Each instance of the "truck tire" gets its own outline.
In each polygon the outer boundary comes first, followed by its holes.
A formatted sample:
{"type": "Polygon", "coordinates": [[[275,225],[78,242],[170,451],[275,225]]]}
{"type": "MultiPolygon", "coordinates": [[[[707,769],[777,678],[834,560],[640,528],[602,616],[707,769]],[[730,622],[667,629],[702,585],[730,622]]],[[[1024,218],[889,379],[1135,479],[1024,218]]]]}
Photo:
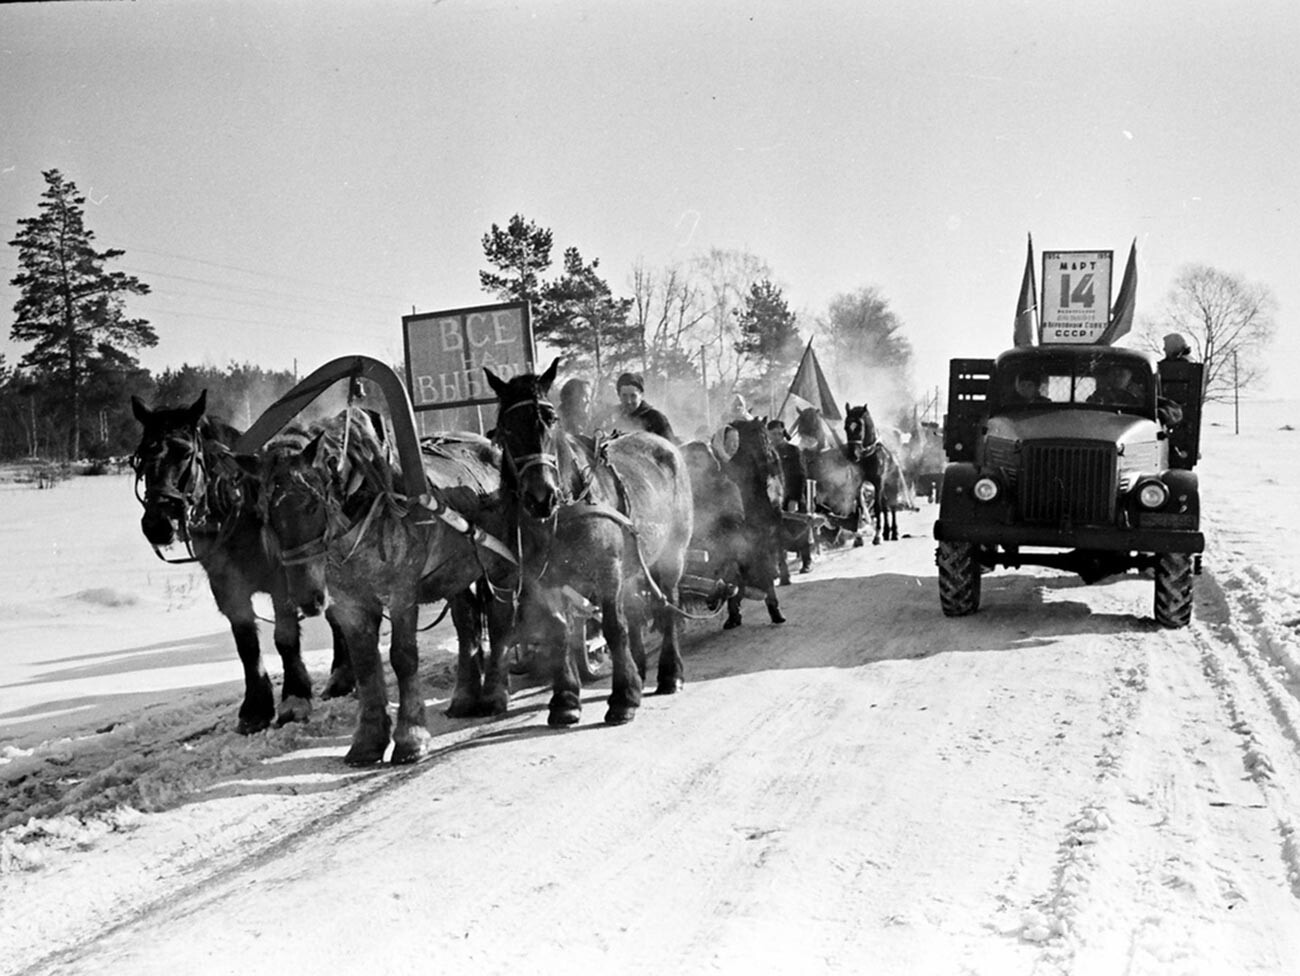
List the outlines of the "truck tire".
{"type": "Polygon", "coordinates": [[[1159,625],[1169,628],[1184,628],[1191,622],[1193,603],[1193,572],[1192,555],[1185,553],[1162,553],[1157,556],[1155,571],[1154,602],[1154,618],[1159,625]]]}
{"type": "Polygon", "coordinates": [[[941,606],[945,616],[962,616],[972,614],[979,609],[981,590],[981,569],[975,557],[975,544],[963,542],[940,542],[936,554],[941,606]]]}

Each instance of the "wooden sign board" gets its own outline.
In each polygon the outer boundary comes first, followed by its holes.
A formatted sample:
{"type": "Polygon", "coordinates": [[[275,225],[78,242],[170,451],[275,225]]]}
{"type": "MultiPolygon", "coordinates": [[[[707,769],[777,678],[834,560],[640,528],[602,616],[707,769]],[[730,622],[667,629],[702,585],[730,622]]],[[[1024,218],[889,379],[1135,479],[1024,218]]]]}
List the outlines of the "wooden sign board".
{"type": "Polygon", "coordinates": [[[444,430],[467,430],[482,433],[494,422],[496,397],[487,383],[482,367],[487,366],[502,379],[533,371],[535,355],[528,302],[516,302],[414,314],[403,317],[407,386],[422,436],[444,430]]]}
{"type": "Polygon", "coordinates": [[[1096,343],[1109,324],[1113,257],[1113,251],[1043,251],[1042,309],[1039,344],[1071,343],[1076,344],[1096,343]]]}

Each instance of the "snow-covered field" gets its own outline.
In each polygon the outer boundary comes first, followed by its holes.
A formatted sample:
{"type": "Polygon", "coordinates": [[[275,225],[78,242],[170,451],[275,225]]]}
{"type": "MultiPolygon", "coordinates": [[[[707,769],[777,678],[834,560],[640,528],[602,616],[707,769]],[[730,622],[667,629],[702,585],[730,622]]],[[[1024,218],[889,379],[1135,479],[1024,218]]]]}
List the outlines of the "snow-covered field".
{"type": "MultiPolygon", "coordinates": [[[[1089,587],[1049,570],[999,571],[986,579],[984,607],[975,617],[948,621],[939,613],[930,536],[933,507],[903,516],[901,543],[831,554],[781,595],[790,623],[775,629],[755,603],[737,632],[692,623],[687,641],[688,689],[672,699],[649,699],[633,726],[604,729],[600,685],[588,689],[583,724],[566,733],[544,729],[545,690],[521,685],[505,720],[450,721],[441,714],[451,668],[446,623],[422,636],[436,754],[417,768],[355,772],[341,765],[353,717],[351,701],[318,703],[310,722],[242,739],[233,733],[241,683],[230,636],[196,567],[164,565],[142,540],[129,477],[75,478],[49,490],[0,484],[0,972],[250,972],[290,968],[387,972],[469,967],[482,972],[585,972],[612,966],[631,972],[1132,973],[1300,973],[1300,429],[1300,400],[1243,404],[1239,435],[1228,407],[1208,412],[1201,475],[1208,546],[1193,627],[1168,633],[1150,624],[1151,582],[1131,577],[1089,587]]],[[[319,683],[328,664],[328,633],[313,620],[306,627],[307,662],[319,683]]]]}

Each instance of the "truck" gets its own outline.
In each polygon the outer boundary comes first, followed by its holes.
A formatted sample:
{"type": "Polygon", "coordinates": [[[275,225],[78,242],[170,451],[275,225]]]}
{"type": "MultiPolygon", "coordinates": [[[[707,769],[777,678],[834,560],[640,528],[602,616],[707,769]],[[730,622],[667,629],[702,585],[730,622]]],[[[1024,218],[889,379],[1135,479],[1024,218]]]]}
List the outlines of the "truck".
{"type": "Polygon", "coordinates": [[[945,465],[938,517],[934,526],[940,602],[945,616],[964,616],[980,609],[982,575],[996,567],[1045,566],[1077,573],[1086,584],[1129,572],[1150,573],[1154,580],[1154,618],[1168,629],[1188,626],[1193,610],[1193,577],[1200,573],[1205,540],[1200,528],[1200,492],[1194,468],[1199,456],[1203,364],[1182,360],[1160,360],[1139,350],[1110,345],[1020,345],[992,359],[955,359],[950,362],[948,410],[944,425],[945,465]]]}

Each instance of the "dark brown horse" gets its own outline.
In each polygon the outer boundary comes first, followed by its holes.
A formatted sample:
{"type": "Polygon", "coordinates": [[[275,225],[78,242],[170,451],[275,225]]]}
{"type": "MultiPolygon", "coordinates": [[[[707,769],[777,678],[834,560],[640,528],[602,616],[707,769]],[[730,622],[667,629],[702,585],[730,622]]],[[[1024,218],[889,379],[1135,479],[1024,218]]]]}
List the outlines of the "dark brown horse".
{"type": "Polygon", "coordinates": [[[741,623],[741,597],[756,595],[766,600],[773,573],[762,568],[772,564],[770,526],[753,528],[747,520],[745,504],[740,487],[730,474],[731,463],[720,459],[710,444],[694,440],[682,446],[681,451],[687,463],[693,495],[694,529],[690,545],[692,552],[701,552],[701,558],[690,567],[695,592],[706,601],[706,607],[712,612],[725,598],[729,611],[723,629],[733,629],[741,623]]]}
{"type": "MultiPolygon", "coordinates": [[[[132,396],[133,413],[144,429],[132,459],[137,494],[144,508],[141,524],[143,534],[165,560],[164,551],[180,543],[203,568],[219,611],[228,619],[244,671],[245,695],[238,713],[238,732],[247,734],[263,730],[271,724],[305,720],[310,712],[312,692],[310,677],[301,658],[298,610],[289,598],[282,568],[264,549],[255,489],[238,467],[230,450],[240,431],[205,416],[206,390],[190,407],[151,409],[132,396]],[[252,599],[257,592],[270,594],[275,613],[274,642],[283,662],[282,702],[277,713],[271,679],[263,666],[252,599]]],[[[334,658],[324,697],[348,694],[353,686],[350,659],[333,620],[334,658]]]]}
{"type": "Polygon", "coordinates": [[[878,436],[875,423],[866,404],[855,407],[846,404],[844,426],[848,456],[861,467],[864,481],[872,486],[874,497],[872,512],[875,534],[873,541],[877,543],[883,538],[887,541],[897,541],[898,533],[896,512],[906,493],[901,467],[894,453],[878,436]]]}
{"type": "Polygon", "coordinates": [[[576,723],[581,715],[580,682],[566,648],[566,606],[578,599],[596,603],[614,674],[604,722],[618,725],[633,720],[641,701],[646,661],[641,629],[648,606],[663,636],[657,671],[657,692],[671,694],[683,687],[683,668],[679,644],[678,587],[692,530],[692,495],[684,460],[672,442],[645,432],[623,433],[594,450],[559,428],[556,411],[548,398],[559,360],[541,375],[525,374],[503,380],[485,368],[486,376],[500,403],[494,436],[503,448],[503,480],[520,541],[520,565],[524,587],[524,626],[527,637],[549,652],[553,689],[547,723],[558,728],[576,723]]]}
{"type": "Polygon", "coordinates": [[[418,677],[417,604],[447,599],[458,636],[457,682],[447,714],[454,716],[504,714],[509,703],[506,649],[513,612],[512,589],[514,578],[511,551],[500,542],[505,524],[499,454],[486,439],[464,434],[425,443],[423,457],[428,494],[418,499],[404,495],[400,469],[363,410],[351,409],[308,432],[291,432],[270,442],[259,465],[266,521],[281,549],[292,598],[307,614],[318,612],[327,600],[351,651],[360,704],[357,727],[345,761],[356,766],[381,761],[392,737],[394,763],[415,762],[427,755],[431,743],[418,677]],[[397,728],[391,728],[379,642],[380,621],[385,608],[391,620],[390,662],[398,682],[397,728]],[[487,612],[490,653],[484,664],[480,647],[480,614],[487,612]]]}
{"type": "MultiPolygon", "coordinates": [[[[828,444],[825,424],[820,411],[813,406],[799,410],[795,428],[805,460],[808,477],[815,481],[815,507],[827,517],[831,536],[843,531],[854,534],[854,546],[863,545],[860,531],[863,518],[874,510],[873,490],[865,480],[860,465],[849,457],[844,448],[828,444]]],[[[880,543],[880,527],[876,524],[872,543],[880,543]]]]}
{"type": "MultiPolygon", "coordinates": [[[[776,592],[776,581],[785,551],[781,514],[786,495],[785,480],[780,458],[768,435],[766,418],[733,421],[731,425],[739,435],[737,449],[725,466],[726,473],[738,487],[743,505],[746,541],[745,559],[741,562],[742,577],[746,585],[761,592],[772,623],[785,623],[776,592]]],[[[729,600],[729,615],[724,627],[730,628],[740,625],[743,590],[729,600]]]]}

